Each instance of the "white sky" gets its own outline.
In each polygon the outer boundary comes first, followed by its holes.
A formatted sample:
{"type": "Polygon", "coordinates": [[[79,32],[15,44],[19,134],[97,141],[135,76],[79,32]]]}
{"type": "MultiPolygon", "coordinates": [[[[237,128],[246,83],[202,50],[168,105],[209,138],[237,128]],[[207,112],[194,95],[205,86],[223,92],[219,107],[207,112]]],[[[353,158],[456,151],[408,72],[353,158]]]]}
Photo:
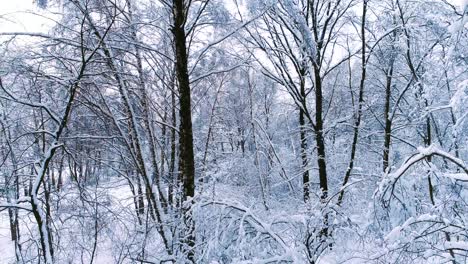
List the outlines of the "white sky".
{"type": "Polygon", "coordinates": [[[52,24],[51,21],[32,13],[40,14],[45,12],[40,9],[34,4],[34,0],[0,0],[0,32],[37,32],[46,31],[48,27],[52,24]]]}
{"type": "MultiPolygon", "coordinates": [[[[33,13],[37,14],[44,13],[44,11],[40,9],[34,4],[35,0],[0,0],[0,32],[14,32],[18,31],[23,32],[36,32],[47,31],[47,29],[52,23],[46,19],[40,16],[32,14],[33,13]]],[[[448,1],[461,7],[468,5],[468,0],[448,0],[448,1]]],[[[427,0],[420,0],[423,1],[427,0]]]]}

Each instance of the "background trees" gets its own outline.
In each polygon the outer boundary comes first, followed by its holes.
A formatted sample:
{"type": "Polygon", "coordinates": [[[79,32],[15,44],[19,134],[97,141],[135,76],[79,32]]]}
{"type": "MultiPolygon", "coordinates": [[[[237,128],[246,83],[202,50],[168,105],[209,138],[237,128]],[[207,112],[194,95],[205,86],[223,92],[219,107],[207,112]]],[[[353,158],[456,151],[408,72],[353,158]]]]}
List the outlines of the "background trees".
{"type": "Polygon", "coordinates": [[[467,136],[467,5],[445,1],[365,0],[211,1],[68,0],[70,1],[40,1],[34,12],[55,22],[45,32],[0,32],[0,220],[0,242],[6,262],[37,263],[288,263],[363,262],[465,263],[468,249],[466,228],[467,136]]]}

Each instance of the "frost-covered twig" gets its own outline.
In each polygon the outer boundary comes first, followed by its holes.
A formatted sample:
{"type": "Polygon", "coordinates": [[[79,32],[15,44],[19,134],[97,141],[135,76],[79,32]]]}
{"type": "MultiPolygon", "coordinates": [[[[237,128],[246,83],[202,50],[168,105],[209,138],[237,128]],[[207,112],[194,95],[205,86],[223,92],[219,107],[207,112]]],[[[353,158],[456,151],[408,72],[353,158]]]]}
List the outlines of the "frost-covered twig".
{"type": "Polygon", "coordinates": [[[399,169],[392,173],[385,176],[379,186],[379,192],[383,192],[387,188],[390,182],[394,186],[395,184],[402,175],[415,164],[420,161],[428,157],[435,156],[439,156],[450,161],[456,165],[463,170],[467,177],[467,178],[461,177],[458,175],[457,177],[453,177],[454,179],[459,180],[468,181],[468,167],[464,162],[464,161],[451,155],[451,154],[441,150],[434,145],[432,145],[426,148],[418,147],[418,153],[415,154],[401,165],[399,169]]]}

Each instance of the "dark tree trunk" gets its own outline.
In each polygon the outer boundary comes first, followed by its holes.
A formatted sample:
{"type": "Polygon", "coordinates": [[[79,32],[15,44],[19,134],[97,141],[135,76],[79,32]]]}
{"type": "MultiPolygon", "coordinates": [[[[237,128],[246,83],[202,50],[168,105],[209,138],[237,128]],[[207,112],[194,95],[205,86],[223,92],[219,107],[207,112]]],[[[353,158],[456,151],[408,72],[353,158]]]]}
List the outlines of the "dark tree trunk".
{"type": "MultiPolygon", "coordinates": [[[[319,174],[319,182],[320,188],[322,193],[320,198],[322,203],[326,203],[328,196],[328,188],[326,164],[326,155],[324,138],[323,123],[322,111],[323,107],[322,86],[322,82],[319,69],[315,67],[314,71],[315,77],[315,93],[316,103],[315,107],[316,112],[315,117],[315,135],[317,151],[317,159],[319,174]]],[[[328,236],[328,215],[325,211],[323,222],[323,227],[320,232],[322,239],[328,236]]]]}
{"type": "Polygon", "coordinates": [[[364,101],[364,93],[366,74],[366,45],[365,30],[367,6],[367,0],[364,0],[363,3],[362,15],[361,26],[361,45],[362,43],[361,52],[361,65],[362,69],[359,89],[358,104],[358,108],[356,116],[354,125],[353,138],[351,148],[350,159],[345,175],[340,193],[338,199],[338,205],[341,205],[344,195],[344,189],[349,180],[351,173],[353,169],[357,148],[359,129],[363,113],[362,112],[364,101]]]}
{"type": "Polygon", "coordinates": [[[303,196],[304,202],[308,202],[310,195],[309,187],[310,183],[309,171],[308,168],[307,147],[307,143],[305,127],[304,113],[303,109],[300,109],[299,112],[300,137],[301,143],[301,155],[302,165],[303,173],[302,171],[303,181],[303,196]]]}
{"type": "Polygon", "coordinates": [[[176,148],[176,132],[175,128],[177,124],[175,93],[173,89],[171,92],[171,121],[172,126],[170,138],[171,149],[170,153],[169,174],[168,197],[168,203],[173,205],[175,201],[174,196],[174,188],[178,188],[176,187],[180,185],[175,174],[176,148]]]}
{"type": "Polygon", "coordinates": [[[322,194],[321,199],[324,203],[328,196],[328,184],[327,180],[326,159],[325,161],[326,155],[324,138],[323,123],[323,105],[322,84],[322,80],[320,74],[320,70],[318,67],[314,67],[315,87],[315,100],[316,98],[315,107],[316,112],[315,115],[315,136],[317,148],[317,160],[319,172],[319,183],[322,194]]]}
{"type": "MultiPolygon", "coordinates": [[[[303,173],[302,171],[303,189],[303,200],[307,203],[310,197],[310,177],[308,168],[307,145],[306,131],[305,122],[305,115],[304,110],[301,106],[299,109],[299,121],[300,131],[301,151],[300,156],[301,154],[302,167],[303,173]]],[[[305,85],[304,81],[301,81],[300,90],[301,96],[305,103],[306,98],[305,85]]],[[[304,71],[301,71],[301,74],[304,74],[304,71]]]]}
{"type": "MultiPolygon", "coordinates": [[[[194,197],[195,191],[195,175],[191,112],[191,94],[188,70],[188,59],[186,43],[185,27],[186,16],[188,9],[188,3],[183,0],[173,0],[173,13],[174,25],[172,30],[174,41],[176,64],[176,74],[179,91],[179,100],[180,107],[179,116],[180,120],[179,129],[179,170],[182,181],[183,189],[183,199],[186,200],[194,197]]],[[[183,209],[186,227],[185,241],[187,260],[195,264],[195,258],[194,249],[195,241],[194,222],[191,216],[190,205],[183,209]]]]}
{"type": "Polygon", "coordinates": [[[383,160],[383,171],[385,172],[387,169],[389,165],[389,155],[391,140],[392,121],[390,115],[390,110],[391,90],[393,70],[393,62],[392,62],[386,76],[385,99],[385,105],[384,116],[385,120],[384,137],[383,160]]]}

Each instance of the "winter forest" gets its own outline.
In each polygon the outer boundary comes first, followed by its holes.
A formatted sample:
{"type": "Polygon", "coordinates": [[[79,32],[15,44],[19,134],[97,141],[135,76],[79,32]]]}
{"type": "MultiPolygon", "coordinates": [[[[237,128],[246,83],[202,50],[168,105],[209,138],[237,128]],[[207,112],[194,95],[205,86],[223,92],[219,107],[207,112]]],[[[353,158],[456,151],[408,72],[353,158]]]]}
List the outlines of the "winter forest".
{"type": "Polygon", "coordinates": [[[0,263],[89,264],[138,263],[226,264],[297,263],[331,264],[338,263],[468,263],[468,0],[17,0],[26,3],[26,8],[13,12],[5,7],[17,1],[0,1],[0,263]],[[30,31],[21,26],[36,20],[47,21],[30,31]]]}

